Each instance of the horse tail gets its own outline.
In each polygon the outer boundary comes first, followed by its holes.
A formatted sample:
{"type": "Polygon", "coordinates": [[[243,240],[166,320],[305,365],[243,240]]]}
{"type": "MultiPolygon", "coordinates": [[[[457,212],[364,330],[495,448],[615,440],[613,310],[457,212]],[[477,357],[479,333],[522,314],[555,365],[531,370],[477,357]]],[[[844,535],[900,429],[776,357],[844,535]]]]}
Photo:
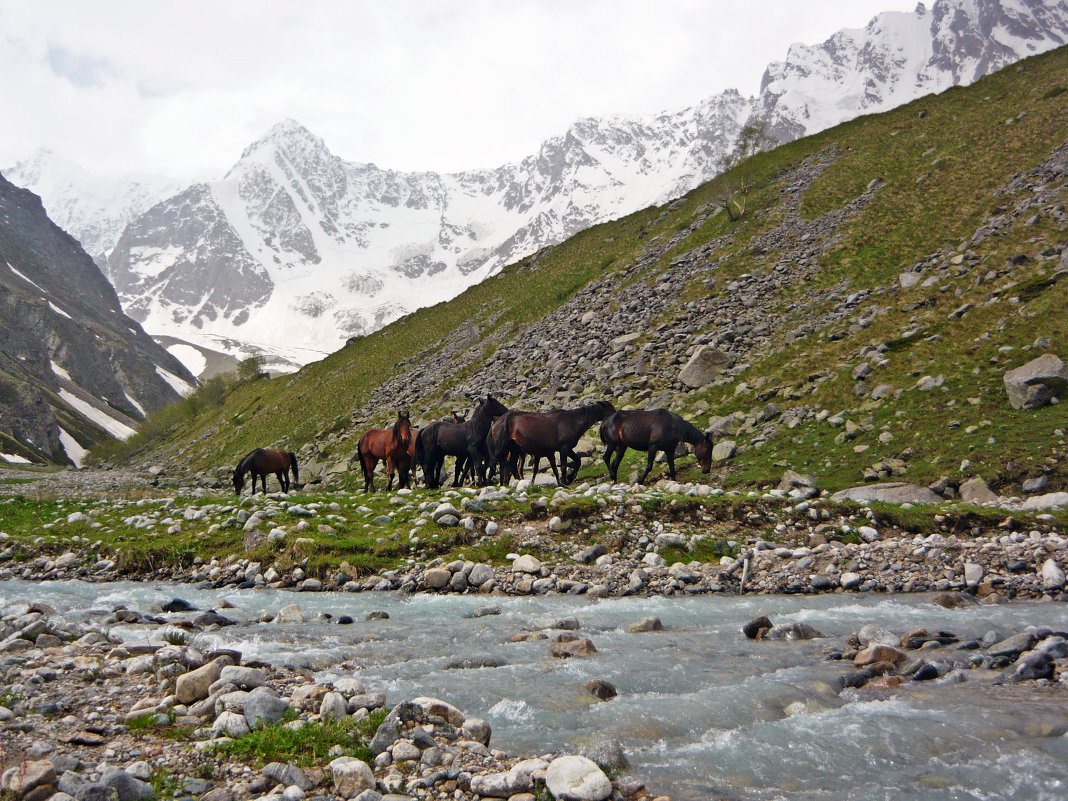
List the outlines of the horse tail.
{"type": "Polygon", "coordinates": [[[298,463],[296,454],[292,452],[288,452],[287,454],[290,460],[290,466],[292,471],[294,484],[299,484],[298,467],[298,463]]]}

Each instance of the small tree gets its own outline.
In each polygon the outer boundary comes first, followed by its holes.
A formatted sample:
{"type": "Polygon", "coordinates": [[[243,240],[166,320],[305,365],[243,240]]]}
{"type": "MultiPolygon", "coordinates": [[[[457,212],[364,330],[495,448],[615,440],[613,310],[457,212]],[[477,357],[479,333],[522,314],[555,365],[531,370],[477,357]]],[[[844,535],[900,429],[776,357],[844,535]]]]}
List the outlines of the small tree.
{"type": "Polygon", "coordinates": [[[734,170],[733,181],[724,179],[720,193],[714,199],[727,213],[730,220],[735,221],[745,215],[748,196],[751,188],[752,178],[748,165],[749,160],[757,153],[774,148],[778,143],[777,138],[770,133],[768,120],[765,116],[752,119],[742,127],[732,149],[720,159],[719,164],[722,173],[734,170]]]}
{"type": "Polygon", "coordinates": [[[237,376],[239,381],[245,382],[260,378],[263,374],[263,356],[260,354],[254,354],[238,363],[237,370],[237,376]]]}

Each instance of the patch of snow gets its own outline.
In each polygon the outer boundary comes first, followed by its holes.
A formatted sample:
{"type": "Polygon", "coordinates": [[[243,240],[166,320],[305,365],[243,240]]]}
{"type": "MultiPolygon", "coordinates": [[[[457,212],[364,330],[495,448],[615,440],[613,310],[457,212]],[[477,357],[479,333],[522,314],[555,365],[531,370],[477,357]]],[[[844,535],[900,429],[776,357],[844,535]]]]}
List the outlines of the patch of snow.
{"type": "Polygon", "coordinates": [[[125,440],[134,435],[136,431],[103,411],[82,400],[70,392],[61,388],[58,393],[64,401],[81,415],[99,426],[112,435],[119,439],[125,440]]]}
{"type": "Polygon", "coordinates": [[[65,430],[59,426],[59,436],[62,447],[75,466],[80,468],[84,466],[84,460],[88,453],[88,450],[84,448],[65,430]]]}
{"type": "Polygon", "coordinates": [[[10,270],[25,281],[29,283],[40,291],[44,292],[45,290],[37,284],[31,279],[8,262],[7,261],[7,265],[10,270]]]}
{"type": "Polygon", "coordinates": [[[185,344],[174,344],[166,348],[169,353],[177,359],[195,376],[199,377],[203,372],[207,364],[207,360],[201,351],[195,347],[185,344]]]}
{"type": "Polygon", "coordinates": [[[10,463],[21,464],[29,464],[30,460],[15,454],[9,454],[0,452],[0,458],[1,458],[10,463]]]}
{"type": "Polygon", "coordinates": [[[63,368],[53,360],[50,362],[52,371],[58,376],[67,380],[68,381],[72,381],[70,374],[63,368]]]}
{"type": "Polygon", "coordinates": [[[175,391],[184,397],[189,396],[194,391],[194,387],[170,372],[156,365],[155,370],[159,376],[165,380],[175,391]]]}
{"type": "Polygon", "coordinates": [[[73,319],[70,315],[50,300],[49,299],[48,304],[52,309],[52,310],[65,317],[69,319],[73,319]]]}
{"type": "Polygon", "coordinates": [[[136,408],[143,418],[147,417],[147,414],[142,406],[128,393],[124,392],[126,399],[136,408]]]}

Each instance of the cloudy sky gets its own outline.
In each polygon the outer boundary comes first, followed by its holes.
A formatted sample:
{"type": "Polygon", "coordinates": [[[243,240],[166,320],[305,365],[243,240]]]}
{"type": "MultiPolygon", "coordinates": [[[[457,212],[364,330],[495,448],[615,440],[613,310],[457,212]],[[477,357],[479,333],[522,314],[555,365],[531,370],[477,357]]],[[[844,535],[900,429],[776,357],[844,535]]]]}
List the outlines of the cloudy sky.
{"type": "Polygon", "coordinates": [[[100,175],[142,171],[184,179],[220,176],[252,141],[281,119],[295,118],[324,139],[335,155],[397,169],[452,170],[494,166],[523,157],[580,116],[648,113],[679,108],[730,87],[754,94],[766,63],[783,58],[792,42],[818,43],[842,27],[863,27],[879,10],[913,10],[916,0],[514,0],[291,0],[146,2],[142,0],[0,0],[0,169],[44,146],[100,175]]]}

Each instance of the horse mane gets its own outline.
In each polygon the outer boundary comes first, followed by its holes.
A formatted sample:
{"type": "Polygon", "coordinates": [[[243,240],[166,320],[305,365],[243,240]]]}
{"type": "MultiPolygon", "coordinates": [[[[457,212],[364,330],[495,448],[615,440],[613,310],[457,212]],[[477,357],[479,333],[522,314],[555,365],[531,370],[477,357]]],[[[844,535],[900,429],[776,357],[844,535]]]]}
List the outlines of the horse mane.
{"type": "Polygon", "coordinates": [[[236,471],[240,471],[242,474],[248,470],[248,462],[262,449],[256,448],[240,460],[235,470],[236,471]]]}

